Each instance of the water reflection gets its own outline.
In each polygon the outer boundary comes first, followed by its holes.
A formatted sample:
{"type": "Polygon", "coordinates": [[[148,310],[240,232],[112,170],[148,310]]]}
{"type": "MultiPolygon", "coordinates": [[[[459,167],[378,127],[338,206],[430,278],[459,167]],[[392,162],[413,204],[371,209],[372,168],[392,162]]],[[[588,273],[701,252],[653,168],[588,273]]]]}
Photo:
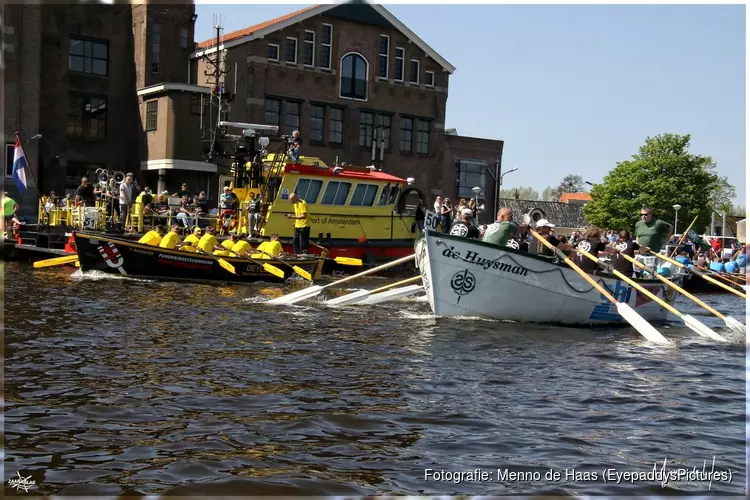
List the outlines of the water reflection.
{"type": "MultiPolygon", "coordinates": [[[[99,277],[71,278],[69,270],[51,268],[34,272],[27,265],[6,264],[6,475],[19,470],[36,480],[39,493],[104,495],[147,494],[312,494],[316,495],[545,493],[651,494],[653,485],[639,483],[616,486],[602,483],[528,484],[424,482],[423,469],[465,470],[473,468],[527,470],[615,465],[641,471],[665,455],[697,465],[714,454],[721,466],[744,472],[744,350],[741,346],[692,341],[692,333],[673,325],[667,335],[680,341],[681,349],[653,349],[628,329],[592,330],[433,318],[426,303],[410,300],[370,307],[330,308],[323,301],[343,290],[321,294],[320,300],[286,307],[264,305],[265,299],[308,285],[298,282],[282,290],[263,284],[250,286],[194,285],[99,277]]],[[[713,484],[711,491],[739,493],[744,479],[713,484]]],[[[383,286],[383,279],[353,283],[352,288],[383,286]]]]}

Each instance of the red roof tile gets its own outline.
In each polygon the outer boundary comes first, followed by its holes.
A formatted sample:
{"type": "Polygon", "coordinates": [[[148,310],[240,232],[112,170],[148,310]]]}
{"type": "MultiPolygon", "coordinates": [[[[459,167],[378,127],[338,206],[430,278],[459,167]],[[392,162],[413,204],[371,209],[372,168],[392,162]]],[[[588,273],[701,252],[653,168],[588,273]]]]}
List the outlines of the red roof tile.
{"type": "Polygon", "coordinates": [[[583,192],[584,193],[563,193],[560,198],[560,202],[568,202],[569,200],[586,201],[592,201],[591,194],[583,192]]]}
{"type": "MultiPolygon", "coordinates": [[[[265,22],[226,34],[222,38],[222,42],[225,43],[251,34],[257,31],[289,19],[320,6],[319,3],[290,13],[265,22]]],[[[215,39],[211,39],[198,43],[198,48],[203,49],[212,47],[215,42],[215,39]]]]}

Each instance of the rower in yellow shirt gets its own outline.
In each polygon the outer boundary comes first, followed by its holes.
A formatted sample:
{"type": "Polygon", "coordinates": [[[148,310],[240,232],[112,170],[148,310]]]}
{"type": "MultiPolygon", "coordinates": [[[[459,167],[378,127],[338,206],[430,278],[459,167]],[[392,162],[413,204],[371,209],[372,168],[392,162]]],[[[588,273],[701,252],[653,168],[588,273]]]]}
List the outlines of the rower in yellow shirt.
{"type": "Polygon", "coordinates": [[[184,239],[182,244],[179,249],[182,251],[191,252],[197,252],[198,243],[199,243],[202,231],[201,228],[196,226],[191,234],[184,239]]]}
{"type": "Polygon", "coordinates": [[[162,238],[159,247],[169,249],[175,249],[180,242],[180,237],[179,235],[180,231],[180,227],[178,224],[174,224],[172,227],[170,232],[162,238]]]}
{"type": "Polygon", "coordinates": [[[252,258],[257,259],[267,259],[279,257],[283,253],[283,249],[281,244],[278,240],[279,237],[278,234],[272,234],[269,241],[265,241],[260,244],[256,250],[262,253],[252,254],[252,258]]]}
{"type": "Polygon", "coordinates": [[[235,233],[231,237],[223,241],[219,247],[213,252],[214,255],[221,256],[232,256],[231,250],[235,243],[238,242],[239,238],[235,233]]]}
{"type": "Polygon", "coordinates": [[[234,255],[242,257],[248,256],[253,249],[249,242],[245,240],[240,240],[233,245],[230,252],[234,255]]]}
{"type": "Polygon", "coordinates": [[[166,232],[166,228],[162,225],[158,225],[155,229],[148,232],[138,241],[138,243],[153,246],[159,246],[163,236],[166,232]]]}
{"type": "Polygon", "coordinates": [[[198,250],[202,253],[206,253],[210,254],[214,252],[214,250],[221,250],[221,247],[218,242],[214,235],[215,233],[215,227],[210,226],[206,229],[206,233],[202,236],[198,243],[198,250]]]}

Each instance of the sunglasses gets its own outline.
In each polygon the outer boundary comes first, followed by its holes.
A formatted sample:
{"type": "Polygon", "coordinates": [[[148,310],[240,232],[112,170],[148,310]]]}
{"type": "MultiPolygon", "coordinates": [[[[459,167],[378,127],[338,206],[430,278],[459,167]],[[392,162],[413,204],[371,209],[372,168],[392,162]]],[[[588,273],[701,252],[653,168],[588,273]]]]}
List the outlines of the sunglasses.
{"type": "Polygon", "coordinates": [[[642,213],[639,215],[643,216],[647,216],[651,214],[647,213],[642,213]]]}

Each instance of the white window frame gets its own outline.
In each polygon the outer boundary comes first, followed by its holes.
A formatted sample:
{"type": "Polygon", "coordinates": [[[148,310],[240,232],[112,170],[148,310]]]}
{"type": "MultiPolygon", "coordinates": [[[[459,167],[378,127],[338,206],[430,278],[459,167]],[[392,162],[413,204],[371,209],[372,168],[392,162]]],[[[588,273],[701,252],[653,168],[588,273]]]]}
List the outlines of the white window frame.
{"type": "Polygon", "coordinates": [[[417,81],[412,81],[409,77],[409,83],[418,85],[419,83],[420,77],[419,79],[420,73],[420,61],[417,59],[412,59],[414,58],[410,59],[410,64],[409,71],[411,75],[411,63],[416,62],[417,64],[417,69],[416,73],[417,81]]]}
{"type": "Polygon", "coordinates": [[[382,80],[387,80],[389,76],[389,71],[390,67],[389,63],[390,45],[390,36],[385,34],[380,34],[378,46],[379,50],[378,55],[378,72],[380,68],[380,61],[383,56],[385,56],[385,76],[381,76],[378,74],[378,78],[382,80]],[[384,54],[380,52],[380,42],[384,37],[387,41],[386,53],[384,54]]]}
{"type": "Polygon", "coordinates": [[[365,56],[361,52],[352,51],[344,54],[340,59],[339,65],[338,84],[339,89],[338,96],[341,99],[355,100],[356,101],[367,102],[370,95],[369,92],[369,62],[365,56]],[[343,59],[352,54],[357,55],[362,58],[365,62],[366,68],[365,78],[366,86],[366,98],[362,99],[354,97],[343,96],[341,92],[341,80],[343,72],[343,59]]]}
{"type": "Polygon", "coordinates": [[[13,178],[12,171],[12,163],[13,165],[12,159],[10,165],[6,164],[8,158],[13,156],[14,154],[15,143],[5,143],[5,148],[3,149],[4,153],[4,166],[5,170],[4,175],[5,178],[13,178]],[[10,175],[7,174],[10,166],[10,175]]]}
{"type": "Polygon", "coordinates": [[[268,47],[276,47],[277,55],[278,56],[274,59],[268,57],[268,60],[273,61],[279,62],[280,60],[280,48],[279,44],[272,43],[268,43],[268,47]]]}
{"type": "Polygon", "coordinates": [[[425,74],[428,75],[428,74],[431,75],[431,84],[428,84],[425,77],[425,87],[432,88],[434,88],[435,84],[435,73],[432,71],[426,71],[425,74]]]}
{"type": "Polygon", "coordinates": [[[323,43],[321,39],[321,47],[328,47],[328,52],[329,58],[328,56],[329,65],[328,67],[322,66],[320,67],[324,69],[331,70],[332,68],[332,46],[333,42],[334,28],[332,24],[326,23],[322,23],[322,26],[328,26],[330,29],[330,43],[323,43]]]}
{"type": "Polygon", "coordinates": [[[405,63],[404,65],[405,57],[405,49],[402,47],[395,47],[395,58],[397,66],[400,61],[401,69],[401,79],[395,79],[394,81],[398,82],[403,83],[405,79],[405,63]],[[398,56],[399,51],[401,51],[401,57],[398,56]]]}
{"type": "MultiPolygon", "coordinates": [[[[306,36],[306,34],[311,33],[313,37],[312,42],[308,41],[303,38],[303,47],[308,44],[312,44],[312,48],[311,52],[312,56],[312,61],[310,65],[303,63],[305,67],[314,67],[315,63],[316,33],[315,31],[306,29],[304,32],[306,36]]],[[[303,51],[303,60],[304,58],[304,49],[303,51]]]]}
{"type": "Polygon", "coordinates": [[[298,56],[299,49],[298,38],[289,36],[287,36],[286,39],[284,51],[285,51],[285,56],[284,61],[286,64],[293,65],[297,65],[299,57],[298,56]],[[287,60],[286,49],[287,44],[289,40],[293,40],[295,43],[295,51],[294,53],[295,57],[293,62],[291,62],[287,60]]]}

